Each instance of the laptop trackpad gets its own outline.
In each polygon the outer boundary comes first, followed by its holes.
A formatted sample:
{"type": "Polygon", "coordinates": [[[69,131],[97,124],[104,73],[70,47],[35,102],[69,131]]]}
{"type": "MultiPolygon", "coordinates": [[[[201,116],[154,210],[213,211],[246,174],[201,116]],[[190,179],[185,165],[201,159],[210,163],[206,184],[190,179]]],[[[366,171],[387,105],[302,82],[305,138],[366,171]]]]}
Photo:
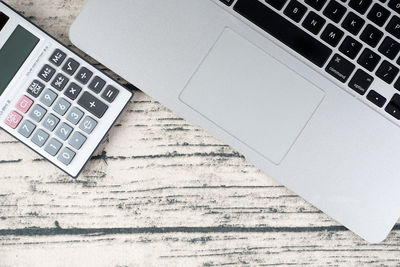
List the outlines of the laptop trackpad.
{"type": "Polygon", "coordinates": [[[275,164],[279,164],[287,153],[301,132],[324,97],[324,92],[266,53],[227,27],[197,71],[179,97],[183,102],[237,139],[275,164]]]}

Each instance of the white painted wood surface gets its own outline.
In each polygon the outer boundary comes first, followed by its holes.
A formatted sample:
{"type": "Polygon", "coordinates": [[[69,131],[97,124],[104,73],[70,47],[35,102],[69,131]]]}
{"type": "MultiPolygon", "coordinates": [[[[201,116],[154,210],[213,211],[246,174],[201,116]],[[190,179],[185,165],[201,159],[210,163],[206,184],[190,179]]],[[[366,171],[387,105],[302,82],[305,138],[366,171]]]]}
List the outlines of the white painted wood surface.
{"type": "MultiPolygon", "coordinates": [[[[396,225],[387,240],[377,245],[368,244],[245,161],[243,157],[204,131],[186,122],[140,91],[136,90],[136,97],[77,181],[73,180],[0,130],[0,266],[273,266],[284,265],[337,266],[400,266],[400,224],[396,225]]],[[[64,43],[69,44],[67,29],[84,4],[85,0],[5,0],[9,4],[64,43]]]]}

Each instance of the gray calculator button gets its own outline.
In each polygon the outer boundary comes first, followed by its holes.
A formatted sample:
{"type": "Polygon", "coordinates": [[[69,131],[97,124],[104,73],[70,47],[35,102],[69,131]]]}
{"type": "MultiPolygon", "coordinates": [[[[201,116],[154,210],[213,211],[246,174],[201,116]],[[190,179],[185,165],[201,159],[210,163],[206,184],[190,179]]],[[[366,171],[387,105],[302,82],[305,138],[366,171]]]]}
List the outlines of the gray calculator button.
{"type": "Polygon", "coordinates": [[[49,137],[49,134],[48,134],[39,128],[34,134],[31,140],[32,140],[33,143],[40,147],[41,147],[45,144],[49,137]]]}
{"type": "Polygon", "coordinates": [[[110,85],[109,84],[103,93],[101,97],[110,103],[112,103],[118,95],[119,94],[119,90],[114,87],[110,85]]]}
{"type": "Polygon", "coordinates": [[[76,80],[85,85],[87,84],[90,79],[93,75],[93,72],[88,69],[84,67],[82,67],[79,71],[75,77],[76,80]]]}
{"type": "Polygon", "coordinates": [[[86,141],[88,139],[85,136],[78,132],[75,132],[71,137],[69,141],[69,144],[74,148],[78,150],[81,148],[86,141]]]}
{"type": "Polygon", "coordinates": [[[75,100],[78,96],[82,90],[82,87],[78,86],[76,83],[72,82],[71,82],[64,93],[66,96],[72,100],[75,100]]]}
{"type": "Polygon", "coordinates": [[[64,147],[60,153],[58,157],[58,160],[62,163],[66,165],[69,165],[75,156],[77,154],[70,149],[65,147],[64,147]]]}
{"type": "Polygon", "coordinates": [[[74,129],[67,124],[63,122],[57,130],[55,134],[61,139],[65,141],[66,141],[71,134],[73,130],[74,129]]]}
{"type": "Polygon", "coordinates": [[[63,69],[64,72],[71,76],[74,74],[79,67],[80,64],[78,62],[71,58],[69,58],[64,65],[62,69],[63,69]]]}
{"type": "Polygon", "coordinates": [[[106,111],[107,111],[108,107],[105,103],[100,100],[87,91],[85,91],[79,99],[78,104],[98,118],[102,118],[106,111]]]}
{"type": "Polygon", "coordinates": [[[33,123],[27,120],[25,120],[20,126],[19,130],[18,131],[20,134],[26,138],[29,138],[32,134],[36,127],[33,123]]]}
{"type": "Polygon", "coordinates": [[[29,117],[33,119],[35,122],[39,123],[43,118],[47,112],[47,110],[43,108],[43,107],[39,105],[35,105],[31,110],[29,114],[29,117]]]}
{"type": "Polygon", "coordinates": [[[58,139],[52,138],[48,143],[45,148],[45,151],[51,155],[51,156],[55,156],[58,153],[62,146],[62,143],[57,140],[58,139]]]}
{"type": "Polygon", "coordinates": [[[73,107],[69,113],[67,117],[67,120],[73,124],[73,125],[77,125],[82,118],[84,114],[82,111],[75,107],[73,107]]]}
{"type": "Polygon", "coordinates": [[[41,70],[38,75],[38,77],[45,81],[45,82],[49,82],[54,75],[56,71],[55,69],[47,64],[41,69],[41,70]]]}
{"type": "Polygon", "coordinates": [[[60,50],[58,49],[56,49],[52,55],[49,60],[51,62],[57,66],[60,66],[65,59],[66,58],[66,54],[60,50]]]}
{"type": "Polygon", "coordinates": [[[60,73],[56,75],[56,76],[53,80],[51,84],[53,87],[59,91],[62,91],[65,87],[66,85],[69,81],[69,79],[60,73]]]}
{"type": "Polygon", "coordinates": [[[54,111],[58,113],[58,114],[62,116],[66,114],[71,105],[68,101],[63,98],[60,98],[56,103],[53,108],[54,111]]]}
{"type": "Polygon", "coordinates": [[[49,89],[46,89],[42,96],[41,96],[40,100],[42,103],[48,107],[50,107],[54,102],[58,96],[56,93],[49,89]]]}
{"type": "Polygon", "coordinates": [[[34,80],[30,85],[27,90],[28,93],[34,97],[37,98],[41,93],[44,89],[45,86],[40,82],[38,80],[34,80]]]}
{"type": "Polygon", "coordinates": [[[55,129],[58,124],[60,120],[60,119],[53,115],[54,114],[49,114],[45,119],[43,122],[43,126],[48,130],[51,132],[55,129]]]}
{"type": "Polygon", "coordinates": [[[86,116],[84,120],[81,123],[79,127],[81,130],[88,134],[91,134],[97,125],[97,121],[96,121],[92,118],[88,116],[86,116]]]}
{"type": "Polygon", "coordinates": [[[91,82],[88,87],[94,92],[99,94],[104,87],[106,83],[104,80],[97,76],[95,76],[91,82]]]}

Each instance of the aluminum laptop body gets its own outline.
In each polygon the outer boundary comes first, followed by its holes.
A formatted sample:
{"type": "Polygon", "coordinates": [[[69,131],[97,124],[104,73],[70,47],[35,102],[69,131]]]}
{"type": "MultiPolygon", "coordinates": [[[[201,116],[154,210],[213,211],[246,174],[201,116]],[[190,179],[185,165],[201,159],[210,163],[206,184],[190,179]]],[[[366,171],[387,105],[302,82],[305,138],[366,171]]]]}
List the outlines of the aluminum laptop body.
{"type": "Polygon", "coordinates": [[[70,37],[73,43],[112,70],[192,123],[199,125],[243,154],[247,160],[369,242],[379,242],[385,238],[399,217],[400,207],[400,136],[396,82],[396,58],[392,59],[393,49],[386,52],[384,42],[397,39],[385,31],[391,20],[398,18],[387,2],[374,6],[375,1],[366,7],[357,5],[353,0],[337,2],[346,9],[338,21],[334,16],[336,11],[326,14],[331,1],[321,1],[197,0],[90,0],[71,28],[70,37]],[[356,33],[340,28],[348,17],[355,15],[366,23],[356,33]],[[381,17],[373,18],[375,7],[389,11],[389,16],[381,27],[381,17]],[[385,33],[374,47],[376,35],[369,36],[369,31],[376,29],[385,33]],[[372,71],[368,70],[374,61],[364,53],[377,54],[380,60],[372,71]],[[351,46],[343,48],[346,39],[362,45],[356,52],[351,46]],[[293,31],[299,30],[297,42],[293,44],[293,31]],[[333,36],[329,31],[332,26],[339,34],[333,36]],[[323,24],[318,31],[317,22],[323,24]]]}

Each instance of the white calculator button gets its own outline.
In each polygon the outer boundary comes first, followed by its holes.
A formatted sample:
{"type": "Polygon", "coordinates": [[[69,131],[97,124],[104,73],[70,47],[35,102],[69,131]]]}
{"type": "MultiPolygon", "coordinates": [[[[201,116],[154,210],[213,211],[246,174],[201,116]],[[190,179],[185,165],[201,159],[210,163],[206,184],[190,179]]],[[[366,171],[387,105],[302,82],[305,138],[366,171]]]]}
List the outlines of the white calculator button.
{"type": "Polygon", "coordinates": [[[58,139],[52,138],[48,143],[45,148],[45,151],[51,155],[51,156],[55,156],[58,153],[62,146],[62,143],[57,140],[58,139]]]}
{"type": "Polygon", "coordinates": [[[34,134],[31,140],[32,140],[33,143],[40,147],[44,147],[42,146],[45,144],[49,137],[49,134],[40,129],[38,129],[34,134]]]}
{"type": "Polygon", "coordinates": [[[35,124],[34,124],[28,120],[25,120],[20,126],[18,130],[19,133],[26,138],[29,138],[32,134],[36,127],[35,124]]]}
{"type": "Polygon", "coordinates": [[[82,118],[84,114],[81,110],[75,107],[73,107],[69,113],[67,117],[67,120],[73,124],[73,125],[77,125],[82,118]]]}
{"type": "Polygon", "coordinates": [[[88,134],[91,134],[97,125],[97,121],[96,121],[92,118],[88,116],[81,122],[81,123],[79,127],[81,130],[88,134]]]}
{"type": "Polygon", "coordinates": [[[49,89],[46,89],[42,96],[41,96],[40,100],[42,103],[48,107],[50,107],[54,102],[58,96],[56,93],[49,89]]]}
{"type": "Polygon", "coordinates": [[[73,130],[74,129],[67,124],[63,122],[57,130],[55,134],[61,139],[65,141],[68,139],[71,134],[73,130]]]}
{"type": "Polygon", "coordinates": [[[79,150],[83,145],[86,142],[87,138],[82,134],[78,132],[75,132],[71,137],[69,141],[69,144],[74,148],[77,150],[79,150]]]}
{"type": "Polygon", "coordinates": [[[29,117],[35,121],[35,122],[39,123],[43,118],[47,112],[47,110],[43,108],[43,107],[39,105],[35,105],[31,110],[29,114],[29,117]]]}
{"type": "Polygon", "coordinates": [[[54,107],[53,108],[54,111],[58,113],[58,114],[62,116],[66,114],[71,105],[68,101],[63,98],[60,98],[56,103],[54,107]]]}
{"type": "Polygon", "coordinates": [[[58,160],[62,163],[66,165],[69,165],[75,156],[77,154],[70,149],[65,147],[66,148],[63,148],[58,157],[58,160]]]}
{"type": "Polygon", "coordinates": [[[43,126],[48,130],[51,132],[54,130],[60,121],[61,120],[52,114],[49,114],[45,119],[43,122],[43,126]]]}

